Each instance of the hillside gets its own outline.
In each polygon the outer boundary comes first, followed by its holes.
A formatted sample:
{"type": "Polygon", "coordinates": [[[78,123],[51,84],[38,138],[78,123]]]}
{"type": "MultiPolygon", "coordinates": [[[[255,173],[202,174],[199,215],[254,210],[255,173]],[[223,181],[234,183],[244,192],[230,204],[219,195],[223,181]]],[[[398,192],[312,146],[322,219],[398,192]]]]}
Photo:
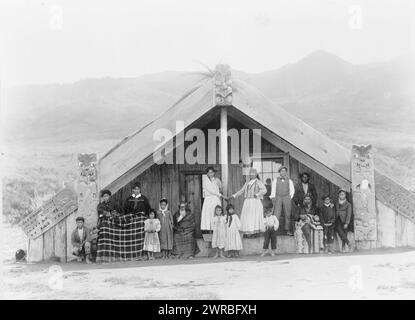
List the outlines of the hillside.
{"type": "MultiPolygon", "coordinates": [[[[120,139],[144,125],[169,107],[200,80],[200,76],[194,73],[170,71],[133,78],[118,78],[84,79],[71,84],[32,85],[15,87],[7,91],[6,108],[2,109],[3,130],[6,143],[3,149],[5,174],[4,193],[5,212],[13,215],[29,210],[33,204],[34,190],[45,197],[60,188],[63,180],[70,180],[76,177],[76,153],[81,152],[96,152],[101,155],[120,139]],[[26,200],[21,202],[22,193],[26,200]]],[[[409,188],[415,189],[415,88],[415,63],[411,56],[405,56],[389,61],[360,65],[354,65],[330,53],[318,51],[310,54],[296,63],[286,65],[279,69],[253,74],[233,70],[234,77],[242,79],[257,87],[266,95],[287,110],[345,146],[350,147],[352,143],[371,143],[374,147],[376,167],[409,188]]]]}

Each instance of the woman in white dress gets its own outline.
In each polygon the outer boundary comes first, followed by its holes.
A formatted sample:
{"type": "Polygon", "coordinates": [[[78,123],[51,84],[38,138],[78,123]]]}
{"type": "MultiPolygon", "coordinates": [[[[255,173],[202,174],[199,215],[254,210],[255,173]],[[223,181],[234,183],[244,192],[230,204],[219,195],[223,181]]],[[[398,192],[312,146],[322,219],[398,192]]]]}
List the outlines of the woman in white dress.
{"type": "Polygon", "coordinates": [[[257,177],[257,171],[255,168],[251,168],[249,173],[250,175],[250,180],[244,184],[244,186],[237,192],[229,198],[235,198],[243,194],[245,198],[241,214],[241,231],[247,234],[255,234],[265,232],[264,217],[262,199],[265,194],[266,194],[267,190],[265,186],[257,177]]]}
{"type": "Polygon", "coordinates": [[[208,167],[206,171],[207,173],[207,179],[203,179],[203,194],[204,200],[201,215],[201,230],[207,230],[211,231],[213,229],[212,220],[213,219],[216,206],[221,206],[221,199],[223,196],[221,192],[222,188],[221,181],[215,177],[215,171],[213,167],[208,167]]]}

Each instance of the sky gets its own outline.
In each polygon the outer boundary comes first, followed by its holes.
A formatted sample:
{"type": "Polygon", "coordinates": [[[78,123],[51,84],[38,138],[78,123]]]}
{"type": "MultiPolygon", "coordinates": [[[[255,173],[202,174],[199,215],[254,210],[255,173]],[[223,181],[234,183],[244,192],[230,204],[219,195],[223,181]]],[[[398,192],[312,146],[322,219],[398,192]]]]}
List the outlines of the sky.
{"type": "Polygon", "coordinates": [[[364,63],[388,60],[415,51],[415,1],[377,0],[366,1],[302,0],[277,1],[259,0],[252,1],[196,0],[107,1],[79,0],[62,1],[42,0],[7,0],[0,3],[0,82],[6,87],[24,84],[67,83],[86,78],[107,77],[134,77],[144,74],[172,70],[192,71],[201,69],[201,63],[213,67],[218,63],[228,63],[235,69],[247,72],[259,72],[276,69],[287,63],[293,63],[315,50],[326,50],[352,63],[364,63]]]}

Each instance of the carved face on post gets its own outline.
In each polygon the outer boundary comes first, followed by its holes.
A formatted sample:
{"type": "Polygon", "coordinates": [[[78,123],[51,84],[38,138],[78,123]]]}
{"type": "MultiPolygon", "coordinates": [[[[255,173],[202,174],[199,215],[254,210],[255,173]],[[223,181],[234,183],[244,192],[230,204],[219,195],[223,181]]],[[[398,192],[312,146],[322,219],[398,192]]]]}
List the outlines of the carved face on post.
{"type": "Polygon", "coordinates": [[[78,157],[80,172],[80,180],[88,184],[90,182],[95,181],[97,177],[97,173],[95,165],[97,158],[96,154],[79,154],[78,157]]]}

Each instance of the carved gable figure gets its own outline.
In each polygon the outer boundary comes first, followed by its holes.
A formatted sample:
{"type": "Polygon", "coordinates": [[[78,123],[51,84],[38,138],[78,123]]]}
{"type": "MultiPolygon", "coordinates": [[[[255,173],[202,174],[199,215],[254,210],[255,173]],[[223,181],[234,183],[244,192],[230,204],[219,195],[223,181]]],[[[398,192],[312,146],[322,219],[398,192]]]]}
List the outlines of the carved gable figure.
{"type": "Polygon", "coordinates": [[[232,86],[231,73],[230,66],[225,64],[217,64],[214,72],[215,90],[215,99],[217,105],[232,105],[232,86]]]}

